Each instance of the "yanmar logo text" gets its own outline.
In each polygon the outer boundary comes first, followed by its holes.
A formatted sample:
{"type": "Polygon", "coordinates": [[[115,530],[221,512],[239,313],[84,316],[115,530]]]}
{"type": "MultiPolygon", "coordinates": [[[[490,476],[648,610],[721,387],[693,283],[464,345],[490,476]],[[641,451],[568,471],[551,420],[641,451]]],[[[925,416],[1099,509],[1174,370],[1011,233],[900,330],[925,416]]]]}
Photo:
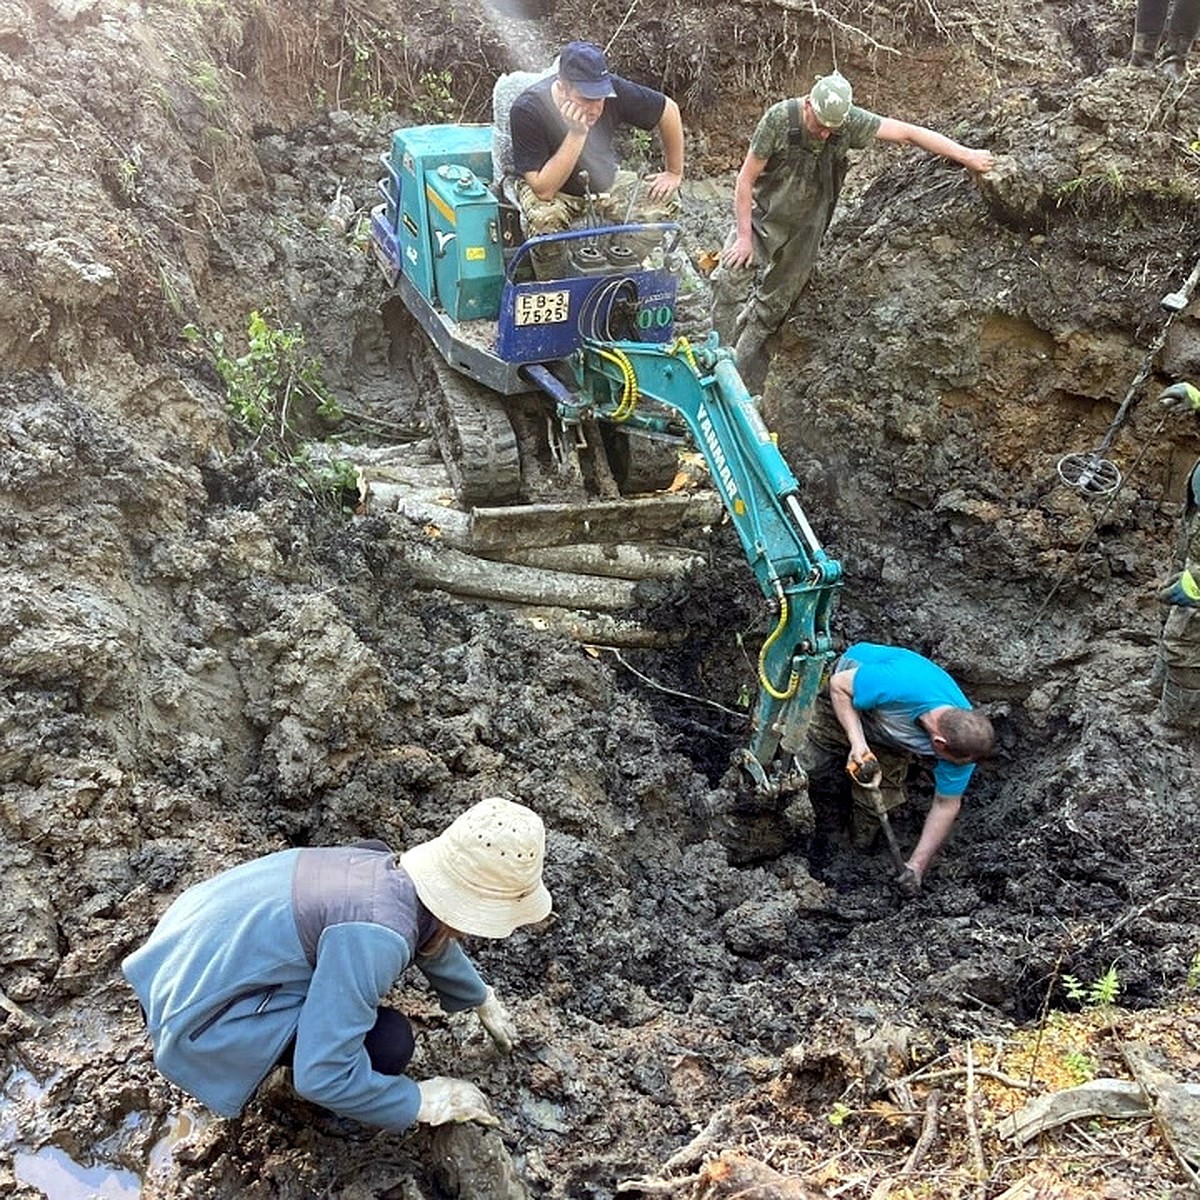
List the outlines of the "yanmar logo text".
{"type": "Polygon", "coordinates": [[[738,487],[724,451],[720,444],[712,421],[705,406],[699,405],[697,419],[711,462],[728,498],[732,502],[738,494],[738,487]]]}

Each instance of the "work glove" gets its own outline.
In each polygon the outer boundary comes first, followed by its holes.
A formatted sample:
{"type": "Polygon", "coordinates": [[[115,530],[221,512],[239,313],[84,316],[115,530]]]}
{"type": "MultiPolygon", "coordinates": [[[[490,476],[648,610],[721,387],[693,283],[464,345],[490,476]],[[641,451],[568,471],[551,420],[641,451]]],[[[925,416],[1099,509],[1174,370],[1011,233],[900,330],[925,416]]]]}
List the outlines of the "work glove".
{"type": "Polygon", "coordinates": [[[434,1077],[417,1083],[420,1094],[420,1104],[416,1118],[417,1122],[434,1126],[455,1122],[475,1121],[487,1125],[499,1125],[498,1120],[489,1111],[485,1097],[476,1085],[468,1081],[452,1077],[434,1077]]]}
{"type": "Polygon", "coordinates": [[[1190,570],[1185,569],[1169,580],[1158,592],[1158,597],[1161,601],[1174,605],[1195,608],[1200,606],[1200,586],[1190,570]]]}
{"type": "Polygon", "coordinates": [[[501,1053],[509,1053],[518,1038],[517,1030],[509,1014],[497,998],[493,989],[488,986],[485,1001],[474,1009],[481,1023],[501,1053]]]}
{"type": "Polygon", "coordinates": [[[897,890],[903,898],[913,898],[920,893],[922,882],[921,876],[913,867],[905,867],[895,878],[894,882],[897,890]]]}
{"type": "Polygon", "coordinates": [[[1159,394],[1159,400],[1162,405],[1170,410],[1182,413],[1200,413],[1200,390],[1188,382],[1180,382],[1166,388],[1159,394]]]}

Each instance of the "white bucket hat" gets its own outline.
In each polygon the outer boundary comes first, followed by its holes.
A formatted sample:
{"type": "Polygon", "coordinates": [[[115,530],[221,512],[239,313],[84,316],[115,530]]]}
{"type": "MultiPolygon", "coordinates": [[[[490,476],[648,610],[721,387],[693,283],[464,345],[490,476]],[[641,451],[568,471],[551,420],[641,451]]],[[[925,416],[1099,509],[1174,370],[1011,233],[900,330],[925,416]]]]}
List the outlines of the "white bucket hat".
{"type": "Polygon", "coordinates": [[[551,912],[551,897],[541,878],[544,856],[545,834],[543,821],[528,807],[500,797],[489,797],[477,803],[453,821],[441,834],[400,854],[400,866],[413,880],[419,899],[434,916],[453,929],[469,935],[496,938],[507,937],[517,927],[542,920],[551,912]]]}

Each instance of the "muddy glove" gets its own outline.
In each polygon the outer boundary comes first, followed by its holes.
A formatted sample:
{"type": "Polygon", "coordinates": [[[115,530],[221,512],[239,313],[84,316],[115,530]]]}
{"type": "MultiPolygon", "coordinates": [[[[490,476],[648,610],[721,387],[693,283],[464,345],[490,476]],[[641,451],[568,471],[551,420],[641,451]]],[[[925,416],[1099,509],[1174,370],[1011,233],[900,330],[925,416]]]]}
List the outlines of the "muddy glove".
{"type": "Polygon", "coordinates": [[[1190,571],[1185,569],[1177,575],[1171,578],[1158,592],[1158,598],[1167,604],[1193,608],[1200,607],[1200,585],[1190,571]]]}
{"type": "Polygon", "coordinates": [[[509,1053],[518,1038],[517,1030],[509,1014],[497,998],[493,989],[488,987],[485,1001],[474,1009],[482,1025],[502,1053],[509,1053]]]}
{"type": "Polygon", "coordinates": [[[489,1111],[486,1100],[481,1091],[472,1082],[452,1077],[434,1077],[417,1084],[420,1094],[420,1105],[416,1118],[417,1122],[435,1126],[453,1122],[475,1121],[487,1125],[498,1125],[498,1120],[489,1111]]]}
{"type": "Polygon", "coordinates": [[[903,898],[914,898],[920,893],[922,881],[919,873],[911,867],[905,867],[895,878],[894,882],[897,890],[903,898]]]}
{"type": "Polygon", "coordinates": [[[1200,413],[1200,390],[1188,382],[1179,382],[1165,389],[1159,394],[1159,402],[1168,409],[1182,413],[1200,413]]]}

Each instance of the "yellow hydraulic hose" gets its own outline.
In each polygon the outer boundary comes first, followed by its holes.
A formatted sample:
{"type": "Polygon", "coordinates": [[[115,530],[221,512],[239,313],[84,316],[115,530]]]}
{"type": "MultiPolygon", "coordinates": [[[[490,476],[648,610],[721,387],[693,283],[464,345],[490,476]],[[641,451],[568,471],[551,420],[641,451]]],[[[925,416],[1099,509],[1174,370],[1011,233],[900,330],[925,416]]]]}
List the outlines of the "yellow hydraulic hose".
{"type": "Polygon", "coordinates": [[[684,356],[694,372],[698,374],[698,368],[695,359],[694,352],[688,339],[683,336],[678,336],[666,353],[672,355],[681,354],[684,356]]]}
{"type": "Polygon", "coordinates": [[[618,423],[628,419],[636,409],[639,397],[639,391],[634,367],[626,354],[618,349],[609,350],[597,348],[596,352],[603,358],[617,365],[623,376],[623,389],[621,399],[617,407],[608,419],[618,423]]]}
{"type": "Polygon", "coordinates": [[[786,596],[779,592],[780,616],[778,624],[761,646],[758,662],[759,683],[772,699],[783,701],[789,700],[794,697],[798,689],[800,677],[799,672],[793,669],[791,673],[786,691],[781,692],[775,688],[767,676],[765,666],[765,658],[770,648],[782,633],[788,619],[789,608],[786,596]]]}

